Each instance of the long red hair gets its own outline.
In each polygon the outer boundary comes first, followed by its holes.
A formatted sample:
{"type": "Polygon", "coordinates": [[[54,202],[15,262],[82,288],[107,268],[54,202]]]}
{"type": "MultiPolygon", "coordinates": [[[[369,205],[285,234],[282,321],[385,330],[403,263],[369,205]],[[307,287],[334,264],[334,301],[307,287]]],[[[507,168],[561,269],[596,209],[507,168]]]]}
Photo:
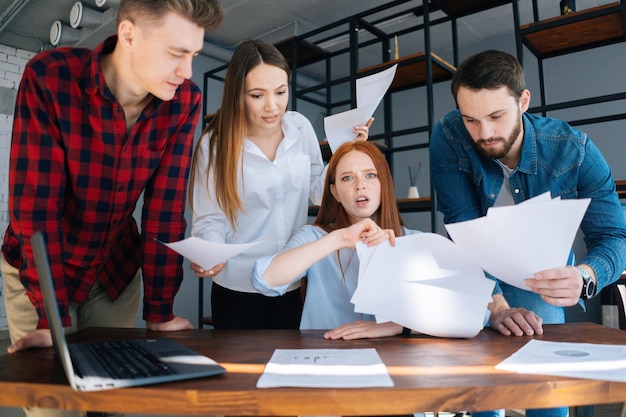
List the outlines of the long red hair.
{"type": "Polygon", "coordinates": [[[313,224],[329,232],[333,230],[350,226],[351,221],[343,206],[335,199],[330,190],[331,184],[335,183],[338,162],[349,152],[356,151],[367,154],[372,160],[377,171],[381,187],[380,205],[373,218],[381,228],[394,230],[396,236],[403,236],[403,223],[396,202],[393,180],[388,164],[382,152],[374,143],[365,141],[345,142],[337,148],[330,159],[325,180],[322,202],[317,216],[313,224]]]}

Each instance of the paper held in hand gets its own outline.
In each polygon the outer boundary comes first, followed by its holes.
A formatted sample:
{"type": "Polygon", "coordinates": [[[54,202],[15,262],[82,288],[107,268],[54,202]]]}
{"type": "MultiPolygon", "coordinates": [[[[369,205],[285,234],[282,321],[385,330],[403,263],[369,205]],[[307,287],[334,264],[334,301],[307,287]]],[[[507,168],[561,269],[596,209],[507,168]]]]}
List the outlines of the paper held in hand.
{"type": "Polygon", "coordinates": [[[334,152],[342,143],[354,140],[356,136],[352,129],[356,126],[365,125],[369,119],[373,115],[391,84],[395,76],[397,65],[396,64],[387,69],[371,75],[357,79],[356,83],[357,107],[353,109],[325,117],[324,120],[324,128],[331,151],[334,152]]]}
{"type": "Polygon", "coordinates": [[[194,236],[175,242],[167,243],[156,240],[164,245],[207,270],[253,247],[267,239],[266,237],[257,241],[245,244],[233,244],[210,242],[194,236]]]}
{"type": "Polygon", "coordinates": [[[511,285],[526,290],[530,289],[525,285],[525,279],[533,277],[537,272],[567,265],[574,239],[591,199],[551,199],[548,192],[516,205],[490,208],[486,216],[468,221],[451,224],[445,226],[454,243],[471,257],[489,274],[511,285]]]}
{"type": "Polygon", "coordinates": [[[481,268],[447,238],[433,233],[421,233],[396,238],[395,248],[386,242],[370,247],[358,242],[357,249],[360,264],[358,286],[351,300],[355,307],[355,311],[375,315],[378,322],[390,321],[428,335],[443,337],[473,337],[483,329],[487,315],[487,306],[490,301],[495,282],[486,278],[481,268]]]}
{"type": "Polygon", "coordinates": [[[496,281],[485,277],[484,271],[507,283],[527,290],[525,279],[533,277],[537,271],[566,266],[575,235],[589,203],[590,199],[572,200],[551,199],[547,193],[517,205],[489,209],[485,217],[446,226],[453,242],[438,234],[422,233],[396,238],[395,248],[387,242],[370,247],[357,242],[357,252],[360,263],[358,286],[351,300],[357,312],[375,315],[378,322],[390,321],[426,334],[443,337],[474,337],[484,326],[489,313],[487,308],[496,281]]]}

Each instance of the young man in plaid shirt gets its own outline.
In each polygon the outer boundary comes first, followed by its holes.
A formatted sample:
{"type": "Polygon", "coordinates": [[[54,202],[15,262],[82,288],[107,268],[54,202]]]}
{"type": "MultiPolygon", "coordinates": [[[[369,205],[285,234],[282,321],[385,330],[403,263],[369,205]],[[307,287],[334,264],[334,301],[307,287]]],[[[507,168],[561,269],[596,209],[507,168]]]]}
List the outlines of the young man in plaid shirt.
{"type": "Polygon", "coordinates": [[[91,326],[133,327],[138,306],[141,277],[144,284],[143,317],[149,330],[170,331],[192,328],[188,320],[173,314],[174,298],[182,282],[182,259],[154,240],[175,241],[184,237],[187,180],[193,145],[193,136],[201,108],[201,91],[191,80],[192,60],[203,47],[205,31],[217,27],[223,18],[218,0],[122,0],[118,9],[117,34],[106,39],[93,51],[82,48],[61,48],[40,53],[31,60],[25,70],[16,101],[9,174],[9,201],[10,221],[2,247],[2,267],[12,352],[31,347],[52,346],[30,244],[31,235],[40,229],[45,235],[64,325],[73,330],[91,326]],[[139,228],[132,215],[141,196],[144,200],[139,228]]]}

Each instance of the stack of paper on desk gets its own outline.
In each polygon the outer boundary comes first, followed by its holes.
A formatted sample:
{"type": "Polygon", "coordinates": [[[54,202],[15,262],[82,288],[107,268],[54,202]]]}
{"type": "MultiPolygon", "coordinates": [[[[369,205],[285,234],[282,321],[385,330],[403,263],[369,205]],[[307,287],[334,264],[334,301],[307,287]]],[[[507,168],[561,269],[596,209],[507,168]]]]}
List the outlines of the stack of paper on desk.
{"type": "Polygon", "coordinates": [[[527,290],[525,279],[533,277],[535,273],[543,270],[566,266],[576,233],[591,199],[551,199],[549,192],[516,205],[490,208],[486,216],[473,220],[445,225],[451,239],[486,271],[495,277],[511,285],[527,290]]]}
{"type": "Polygon", "coordinates": [[[608,345],[581,343],[555,342],[532,340],[512,355],[497,365],[496,369],[528,374],[551,375],[622,382],[626,382],[626,345],[608,345]]]}
{"type": "Polygon", "coordinates": [[[360,265],[358,286],[351,300],[355,307],[355,311],[375,315],[378,321],[391,321],[426,334],[443,337],[474,337],[483,327],[495,281],[486,278],[481,268],[449,240],[432,232],[398,237],[394,248],[387,242],[371,247],[358,243],[357,249],[360,265]]]}
{"type": "Polygon", "coordinates": [[[286,387],[352,388],[367,387],[390,387],[394,385],[386,367],[375,349],[370,348],[362,349],[276,349],[270,359],[257,383],[257,388],[286,387]]]}

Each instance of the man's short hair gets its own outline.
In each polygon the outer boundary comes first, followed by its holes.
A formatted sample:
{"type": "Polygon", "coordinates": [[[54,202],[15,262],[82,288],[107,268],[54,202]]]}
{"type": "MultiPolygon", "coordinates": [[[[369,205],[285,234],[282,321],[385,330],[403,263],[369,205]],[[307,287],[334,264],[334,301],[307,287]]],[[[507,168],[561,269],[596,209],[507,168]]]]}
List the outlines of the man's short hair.
{"type": "Polygon", "coordinates": [[[134,23],[143,22],[141,23],[156,24],[169,12],[173,12],[201,27],[208,31],[220,25],[223,19],[223,13],[220,5],[219,0],[121,0],[118,10],[117,21],[118,24],[124,20],[129,20],[134,23]]]}
{"type": "Polygon", "coordinates": [[[464,60],[459,66],[452,79],[451,88],[452,95],[456,99],[460,86],[476,91],[483,89],[495,90],[506,86],[511,95],[518,99],[525,88],[524,74],[523,70],[518,60],[513,56],[505,52],[496,50],[488,50],[469,57],[464,60]]]}

